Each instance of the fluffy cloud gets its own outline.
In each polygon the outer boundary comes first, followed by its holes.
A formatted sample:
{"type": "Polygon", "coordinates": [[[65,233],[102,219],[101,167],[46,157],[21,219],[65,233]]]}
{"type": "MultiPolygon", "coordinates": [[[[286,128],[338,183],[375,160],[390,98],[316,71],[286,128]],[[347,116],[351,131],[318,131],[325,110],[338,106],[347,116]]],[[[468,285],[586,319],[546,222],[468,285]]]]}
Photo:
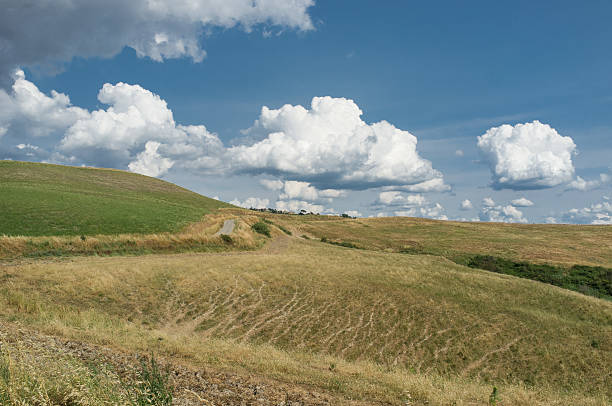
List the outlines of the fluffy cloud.
{"type": "Polygon", "coordinates": [[[479,218],[481,221],[494,222],[521,223],[526,223],[529,221],[524,217],[522,212],[512,205],[497,205],[493,199],[489,197],[485,197],[482,201],[482,206],[479,214],[479,218]]]}
{"type": "Polygon", "coordinates": [[[92,111],[71,105],[69,97],[56,91],[46,96],[19,71],[10,94],[0,88],[0,127],[6,129],[0,149],[7,157],[20,156],[10,149],[19,144],[39,145],[37,159],[53,162],[123,168],[159,177],[171,169],[184,169],[201,174],[257,173],[266,172],[281,174],[294,180],[262,180],[262,184],[268,189],[281,191],[280,200],[325,201],[346,195],[346,191],[319,186],[336,185],[357,189],[384,186],[411,191],[443,191],[449,189],[439,172],[417,154],[415,136],[384,122],[368,125],[360,119],[361,112],[352,100],[327,98],[314,98],[311,111],[299,106],[285,106],[277,111],[264,108],[260,117],[248,132],[260,141],[226,148],[217,136],[202,126],[186,126],[176,123],[166,102],[157,95],[139,86],[122,83],[104,85],[98,95],[99,102],[109,107],[92,111]]]}
{"type": "Polygon", "coordinates": [[[494,222],[517,223],[527,223],[528,221],[523,215],[523,213],[512,205],[501,206],[493,205],[484,205],[481,210],[479,217],[481,221],[494,222]]]}
{"type": "Polygon", "coordinates": [[[534,203],[524,197],[517,199],[511,201],[512,206],[519,207],[530,207],[534,205],[534,203]]]}
{"type": "Polygon", "coordinates": [[[493,187],[497,189],[507,188],[516,190],[537,189],[553,187],[563,183],[570,182],[574,176],[574,167],[572,161],[572,156],[576,147],[571,137],[560,136],[557,131],[548,125],[535,121],[531,123],[519,124],[515,126],[505,125],[489,129],[484,135],[479,136],[477,144],[490,167],[493,177],[493,187]]]}
{"type": "Polygon", "coordinates": [[[438,203],[430,203],[423,195],[417,194],[408,195],[397,191],[386,191],[379,193],[378,199],[371,206],[380,208],[383,207],[392,210],[395,216],[416,217],[424,217],[443,220],[447,220],[444,207],[438,203]]]}
{"type": "Polygon", "coordinates": [[[260,179],[260,184],[261,184],[267,189],[275,191],[278,191],[282,189],[284,185],[283,181],[277,180],[262,179],[261,181],[260,179]]]}
{"type": "Polygon", "coordinates": [[[473,209],[473,205],[471,201],[468,199],[466,199],[462,201],[460,205],[460,210],[464,210],[465,211],[473,209]]]}
{"type": "Polygon", "coordinates": [[[444,179],[440,177],[432,179],[412,185],[401,185],[387,186],[383,187],[383,190],[400,190],[417,193],[436,192],[443,192],[450,191],[451,187],[444,183],[444,179]]]}
{"type": "Polygon", "coordinates": [[[437,203],[429,206],[416,208],[417,207],[409,208],[408,210],[404,210],[394,211],[394,215],[398,216],[409,217],[422,217],[440,220],[448,220],[448,217],[444,213],[445,209],[441,204],[437,203]]]}
{"type": "Polygon", "coordinates": [[[485,197],[482,201],[482,205],[486,207],[492,207],[496,205],[493,199],[489,197],[485,197]]]}
{"type": "Polygon", "coordinates": [[[157,151],[161,144],[158,142],[150,141],[145,144],[145,150],[137,155],[136,160],[127,165],[130,171],[153,177],[157,177],[163,175],[175,164],[171,159],[161,157],[157,151]]]}
{"type": "Polygon", "coordinates": [[[63,1],[41,0],[5,0],[0,15],[0,48],[3,56],[0,62],[0,76],[6,86],[10,73],[18,66],[38,66],[57,67],[76,56],[87,57],[113,57],[126,46],[133,48],[140,57],[148,57],[159,62],[168,58],[189,57],[199,63],[206,55],[199,42],[204,30],[214,27],[228,28],[239,26],[248,31],[258,24],[265,24],[304,30],[314,28],[307,10],[314,4],[314,0],[130,0],[79,0],[63,1]]]}
{"type": "Polygon", "coordinates": [[[280,174],[293,179],[311,182],[314,186],[322,188],[339,185],[344,188],[357,190],[386,185],[413,185],[434,179],[441,179],[442,175],[432,167],[430,162],[420,157],[416,148],[418,139],[408,132],[398,129],[384,120],[370,125],[361,120],[362,110],[351,100],[341,98],[315,97],[312,101],[310,110],[300,106],[286,105],[277,110],[264,107],[258,120],[246,133],[249,137],[260,140],[250,145],[241,145],[230,148],[228,152],[238,172],[280,174]]]}
{"type": "Polygon", "coordinates": [[[600,203],[592,204],[591,206],[579,209],[575,208],[563,213],[556,221],[564,223],[581,224],[606,225],[612,225],[612,204],[605,199],[600,203]]]}
{"type": "Polygon", "coordinates": [[[243,201],[238,200],[237,198],[231,201],[230,200],[230,204],[241,207],[249,209],[251,208],[260,209],[268,208],[270,201],[267,199],[263,199],[255,197],[250,197],[243,201]]]}
{"type": "Polygon", "coordinates": [[[34,138],[63,134],[68,127],[78,120],[88,117],[88,110],[72,106],[68,96],[54,91],[48,96],[43,93],[31,82],[25,79],[24,71],[16,71],[13,76],[13,84],[11,94],[0,89],[0,127],[4,128],[4,133],[13,132],[29,137],[34,138]]]}
{"type": "Polygon", "coordinates": [[[340,190],[332,189],[319,190],[307,182],[293,181],[284,181],[281,188],[282,192],[279,197],[281,200],[292,199],[311,201],[315,201],[323,199],[327,199],[329,201],[335,198],[345,195],[345,192],[340,190]]]}
{"type": "Polygon", "coordinates": [[[98,94],[98,100],[110,107],[91,112],[71,105],[68,96],[53,91],[49,97],[44,94],[32,83],[26,80],[22,72],[17,72],[11,94],[0,89],[0,126],[7,129],[5,140],[0,150],[6,154],[11,142],[15,145],[45,145],[36,152],[39,159],[61,163],[84,164],[109,167],[126,168],[145,174],[161,176],[173,165],[194,169],[207,168],[222,168],[223,145],[216,135],[208,132],[204,126],[183,126],[175,123],[172,112],[160,97],[139,86],[120,83],[115,85],[105,84],[98,94]]]}
{"type": "Polygon", "coordinates": [[[319,213],[334,212],[331,210],[325,209],[325,207],[321,205],[313,204],[305,201],[295,200],[283,201],[281,200],[276,202],[275,207],[278,210],[292,212],[299,212],[304,209],[306,212],[319,213]]]}
{"type": "Polygon", "coordinates": [[[105,84],[98,96],[99,102],[110,105],[108,109],[94,111],[85,118],[79,119],[66,131],[66,135],[61,142],[59,148],[63,153],[78,150],[103,148],[121,155],[151,140],[155,140],[166,143],[161,148],[168,154],[197,158],[207,154],[205,150],[214,149],[216,153],[222,150],[222,145],[216,135],[208,133],[204,126],[186,126],[176,125],[171,111],[160,97],[137,85],[119,83],[115,85],[105,84]]]}
{"type": "Polygon", "coordinates": [[[480,218],[474,217],[473,218],[459,217],[460,218],[455,218],[451,219],[452,221],[467,222],[479,222],[480,220],[480,218]]]}
{"type": "Polygon", "coordinates": [[[420,208],[420,212],[421,216],[434,219],[441,220],[448,220],[448,217],[444,213],[445,209],[440,203],[436,203],[431,206],[420,208]]]}
{"type": "Polygon", "coordinates": [[[569,183],[567,189],[570,190],[586,191],[596,189],[611,182],[612,182],[612,177],[606,174],[601,173],[599,179],[591,180],[585,180],[579,176],[576,177],[576,179],[569,183]]]}
{"type": "Polygon", "coordinates": [[[396,191],[389,191],[385,192],[380,192],[378,199],[378,203],[387,206],[401,206],[405,207],[416,206],[420,206],[424,205],[428,201],[421,195],[406,195],[396,191]]]}

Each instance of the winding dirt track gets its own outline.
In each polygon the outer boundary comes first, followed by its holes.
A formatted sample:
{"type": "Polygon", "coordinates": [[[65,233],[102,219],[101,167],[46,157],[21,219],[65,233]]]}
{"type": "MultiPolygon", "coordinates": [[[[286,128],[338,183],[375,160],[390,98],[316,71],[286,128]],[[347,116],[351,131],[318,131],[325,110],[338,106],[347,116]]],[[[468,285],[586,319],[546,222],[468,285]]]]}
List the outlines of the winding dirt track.
{"type": "Polygon", "coordinates": [[[225,220],[223,225],[222,228],[214,235],[224,235],[222,234],[228,235],[232,233],[235,227],[235,220],[231,219],[232,220],[225,220]]]}

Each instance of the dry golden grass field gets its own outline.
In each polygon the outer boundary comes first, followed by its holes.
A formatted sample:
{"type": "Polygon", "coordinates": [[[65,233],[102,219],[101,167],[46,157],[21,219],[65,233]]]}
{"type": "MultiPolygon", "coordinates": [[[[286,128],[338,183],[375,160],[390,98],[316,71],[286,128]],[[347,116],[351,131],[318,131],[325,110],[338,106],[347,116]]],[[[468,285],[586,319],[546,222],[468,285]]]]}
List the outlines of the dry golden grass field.
{"type": "Polygon", "coordinates": [[[169,389],[176,405],[215,404],[324,405],[610,405],[612,400],[612,302],[531,280],[471,268],[458,264],[464,256],[483,254],[536,263],[612,267],[612,227],[542,226],[511,226],[496,224],[439,222],[417,219],[346,219],[318,216],[273,215],[232,208],[215,210],[180,231],[139,234],[0,237],[0,404],[27,405],[169,404],[166,398],[148,396],[169,389]],[[168,370],[167,382],[157,381],[139,370],[139,357],[152,355],[168,370]],[[236,228],[228,240],[214,235],[225,219],[235,219],[236,228]],[[269,228],[270,238],[254,231],[252,225],[263,222],[269,228]]]}
{"type": "Polygon", "coordinates": [[[409,396],[415,404],[486,404],[491,387],[498,386],[503,404],[607,404],[610,397],[610,366],[612,362],[612,303],[536,282],[465,268],[443,258],[356,250],[278,235],[260,251],[211,254],[154,255],[137,257],[77,258],[25,263],[3,267],[0,305],[3,320],[53,335],[134,351],[150,351],[198,366],[253,374],[269,379],[314,387],[342,398],[401,404],[409,396]]]}
{"type": "Polygon", "coordinates": [[[576,264],[597,266],[612,267],[612,226],[576,225],[554,225],[458,222],[402,217],[354,219],[326,216],[272,216],[275,221],[291,229],[298,235],[307,235],[354,243],[362,248],[396,252],[404,250],[420,253],[456,258],[471,254],[485,254],[538,263],[547,263],[563,265],[572,265],[576,264]]]}

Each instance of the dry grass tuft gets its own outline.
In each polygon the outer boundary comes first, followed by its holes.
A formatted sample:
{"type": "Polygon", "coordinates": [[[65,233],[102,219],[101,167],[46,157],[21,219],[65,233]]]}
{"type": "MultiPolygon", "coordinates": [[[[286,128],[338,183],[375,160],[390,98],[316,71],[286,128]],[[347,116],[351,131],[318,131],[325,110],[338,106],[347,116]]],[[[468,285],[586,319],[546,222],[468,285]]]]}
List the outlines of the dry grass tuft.
{"type": "Polygon", "coordinates": [[[133,404],[133,392],[127,388],[115,373],[104,364],[86,365],[71,357],[49,351],[44,348],[24,348],[24,346],[12,346],[4,342],[0,351],[0,404],[8,406],[43,405],[122,405],[133,404]]]}

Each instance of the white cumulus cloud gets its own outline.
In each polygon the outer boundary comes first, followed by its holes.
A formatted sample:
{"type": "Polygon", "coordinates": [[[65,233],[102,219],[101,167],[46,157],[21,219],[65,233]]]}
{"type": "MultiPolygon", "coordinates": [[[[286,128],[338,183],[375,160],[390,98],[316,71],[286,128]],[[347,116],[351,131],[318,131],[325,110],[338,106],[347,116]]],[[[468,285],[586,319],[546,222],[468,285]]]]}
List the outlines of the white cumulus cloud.
{"type": "Polygon", "coordinates": [[[559,216],[558,221],[563,223],[580,224],[607,225],[612,225],[612,205],[609,201],[605,200],[600,203],[596,203],[584,208],[575,208],[568,211],[559,216]]]}
{"type": "Polygon", "coordinates": [[[0,78],[6,85],[9,74],[18,66],[44,66],[57,68],[74,57],[111,57],[119,53],[125,47],[132,47],[140,57],[148,57],[156,61],[172,58],[188,57],[199,63],[206,55],[200,44],[204,31],[216,27],[224,28],[241,27],[248,31],[260,24],[303,30],[314,28],[307,10],[314,4],[314,0],[106,0],[4,0],[0,17],[0,47],[2,54],[0,61],[0,78]]]}
{"type": "Polygon", "coordinates": [[[451,187],[444,182],[444,179],[440,177],[432,179],[426,181],[411,185],[401,185],[387,186],[383,187],[383,190],[401,190],[409,192],[419,193],[434,192],[443,192],[450,191],[451,187]]]}
{"type": "Polygon", "coordinates": [[[104,85],[98,95],[98,100],[110,107],[91,112],[71,105],[69,96],[53,91],[50,96],[43,93],[32,83],[26,80],[22,72],[17,72],[11,94],[0,89],[0,126],[7,129],[5,137],[25,145],[35,143],[41,147],[37,152],[39,159],[61,163],[84,164],[120,168],[133,168],[144,173],[162,175],[171,167],[170,162],[174,162],[176,166],[195,169],[206,168],[222,168],[223,145],[216,135],[211,133],[203,126],[183,126],[175,123],[172,112],[167,106],[166,102],[157,95],[139,86],[122,83],[104,85]],[[143,168],[146,160],[152,166],[154,157],[159,166],[156,170],[143,168]],[[150,142],[156,142],[147,149],[146,144],[150,142]]]}
{"type": "Polygon", "coordinates": [[[528,221],[520,210],[511,205],[502,206],[498,205],[486,206],[486,205],[482,207],[479,217],[481,221],[492,222],[519,223],[527,223],[528,221]]]}
{"type": "Polygon", "coordinates": [[[284,181],[281,188],[282,192],[279,197],[282,200],[296,200],[317,201],[323,199],[330,200],[345,195],[345,192],[341,190],[329,189],[320,190],[313,186],[308,182],[292,181],[284,181]]]}
{"type": "Polygon", "coordinates": [[[382,208],[392,210],[395,216],[416,217],[423,217],[444,220],[448,220],[444,207],[439,203],[431,203],[422,194],[407,194],[397,191],[384,191],[379,193],[377,200],[371,205],[375,208],[382,208]]]}
{"type": "Polygon", "coordinates": [[[421,217],[434,219],[441,220],[448,220],[444,207],[440,203],[435,203],[435,204],[423,207],[413,207],[406,210],[400,210],[394,211],[394,216],[411,217],[421,217]]]}
{"type": "Polygon", "coordinates": [[[361,120],[362,111],[352,100],[328,97],[314,97],[310,109],[299,106],[286,105],[278,109],[263,108],[259,118],[245,134],[260,140],[250,145],[240,145],[229,148],[228,153],[237,170],[250,173],[282,174],[296,180],[307,181],[318,187],[340,186],[347,189],[363,189],[387,185],[412,185],[442,177],[440,173],[432,168],[431,162],[424,159],[417,152],[417,138],[385,121],[369,124],[361,120]]]}
{"type": "Polygon", "coordinates": [[[496,205],[495,201],[491,198],[489,197],[485,197],[482,201],[482,205],[486,207],[492,207],[496,205]]]}
{"type": "Polygon", "coordinates": [[[462,201],[460,205],[460,210],[464,210],[465,211],[473,209],[473,205],[471,201],[468,199],[466,199],[462,201]]]}
{"type": "Polygon", "coordinates": [[[0,127],[4,127],[4,134],[15,132],[28,137],[33,138],[63,134],[68,127],[80,119],[88,117],[88,111],[71,105],[70,98],[66,95],[52,90],[50,96],[43,93],[31,82],[26,80],[24,72],[19,70],[13,74],[13,84],[10,93],[0,89],[0,127]]]}
{"type": "Polygon", "coordinates": [[[264,199],[256,197],[250,197],[243,201],[236,198],[230,202],[230,204],[241,207],[249,209],[251,208],[260,209],[268,208],[270,202],[268,199],[264,199]]]}
{"type": "Polygon", "coordinates": [[[386,192],[380,192],[378,199],[378,203],[388,206],[402,206],[406,207],[413,206],[420,206],[424,205],[427,201],[424,196],[419,194],[413,195],[406,195],[400,192],[396,191],[388,191],[386,192]]]}
{"type": "Polygon", "coordinates": [[[519,124],[514,126],[506,125],[489,129],[485,134],[478,137],[478,146],[490,168],[493,176],[493,187],[497,189],[507,188],[516,190],[539,189],[552,187],[569,182],[573,179],[575,170],[571,159],[576,147],[571,137],[562,136],[553,128],[537,121],[531,123],[519,124]]]}
{"type": "Polygon", "coordinates": [[[522,198],[516,199],[511,201],[512,206],[519,207],[530,207],[534,205],[534,203],[524,197],[520,197],[522,198]]]}
{"type": "Polygon", "coordinates": [[[328,210],[322,205],[313,204],[309,202],[297,200],[292,200],[286,201],[280,200],[275,203],[275,208],[278,210],[290,212],[299,212],[303,210],[307,212],[320,213],[331,212],[328,210]]]}
{"type": "Polygon", "coordinates": [[[161,157],[157,151],[161,144],[158,142],[150,141],[145,144],[145,150],[137,155],[136,160],[130,163],[128,167],[130,171],[153,177],[157,177],[165,174],[175,163],[170,159],[161,157]]]}
{"type": "Polygon", "coordinates": [[[348,190],[387,187],[408,191],[449,191],[440,173],[433,169],[430,162],[421,158],[416,150],[416,138],[408,132],[400,130],[385,122],[367,124],[360,119],[361,111],[351,100],[326,97],[313,99],[311,111],[299,106],[285,106],[278,110],[264,108],[260,117],[248,132],[259,141],[225,147],[218,136],[202,125],[182,125],[175,122],[172,111],[161,97],[138,85],[122,83],[104,84],[98,94],[98,101],[107,107],[92,111],[71,105],[69,96],[56,92],[46,95],[18,71],[11,94],[0,88],[0,127],[5,129],[0,152],[8,158],[22,157],[7,146],[21,144],[39,145],[35,159],[59,163],[81,164],[106,167],[125,168],[160,177],[169,170],[186,170],[200,175],[254,173],[267,172],[290,180],[261,180],[263,187],[281,192],[280,200],[325,201],[345,196],[348,190]]]}
{"type": "Polygon", "coordinates": [[[275,180],[264,179],[260,180],[260,184],[264,186],[267,189],[275,191],[278,191],[282,189],[284,185],[283,181],[279,180],[275,180]]]}
{"type": "Polygon", "coordinates": [[[567,189],[570,190],[586,191],[596,189],[604,185],[608,184],[612,182],[612,178],[610,175],[602,173],[600,174],[599,179],[591,180],[586,180],[577,175],[576,179],[569,183],[567,189]]]}

